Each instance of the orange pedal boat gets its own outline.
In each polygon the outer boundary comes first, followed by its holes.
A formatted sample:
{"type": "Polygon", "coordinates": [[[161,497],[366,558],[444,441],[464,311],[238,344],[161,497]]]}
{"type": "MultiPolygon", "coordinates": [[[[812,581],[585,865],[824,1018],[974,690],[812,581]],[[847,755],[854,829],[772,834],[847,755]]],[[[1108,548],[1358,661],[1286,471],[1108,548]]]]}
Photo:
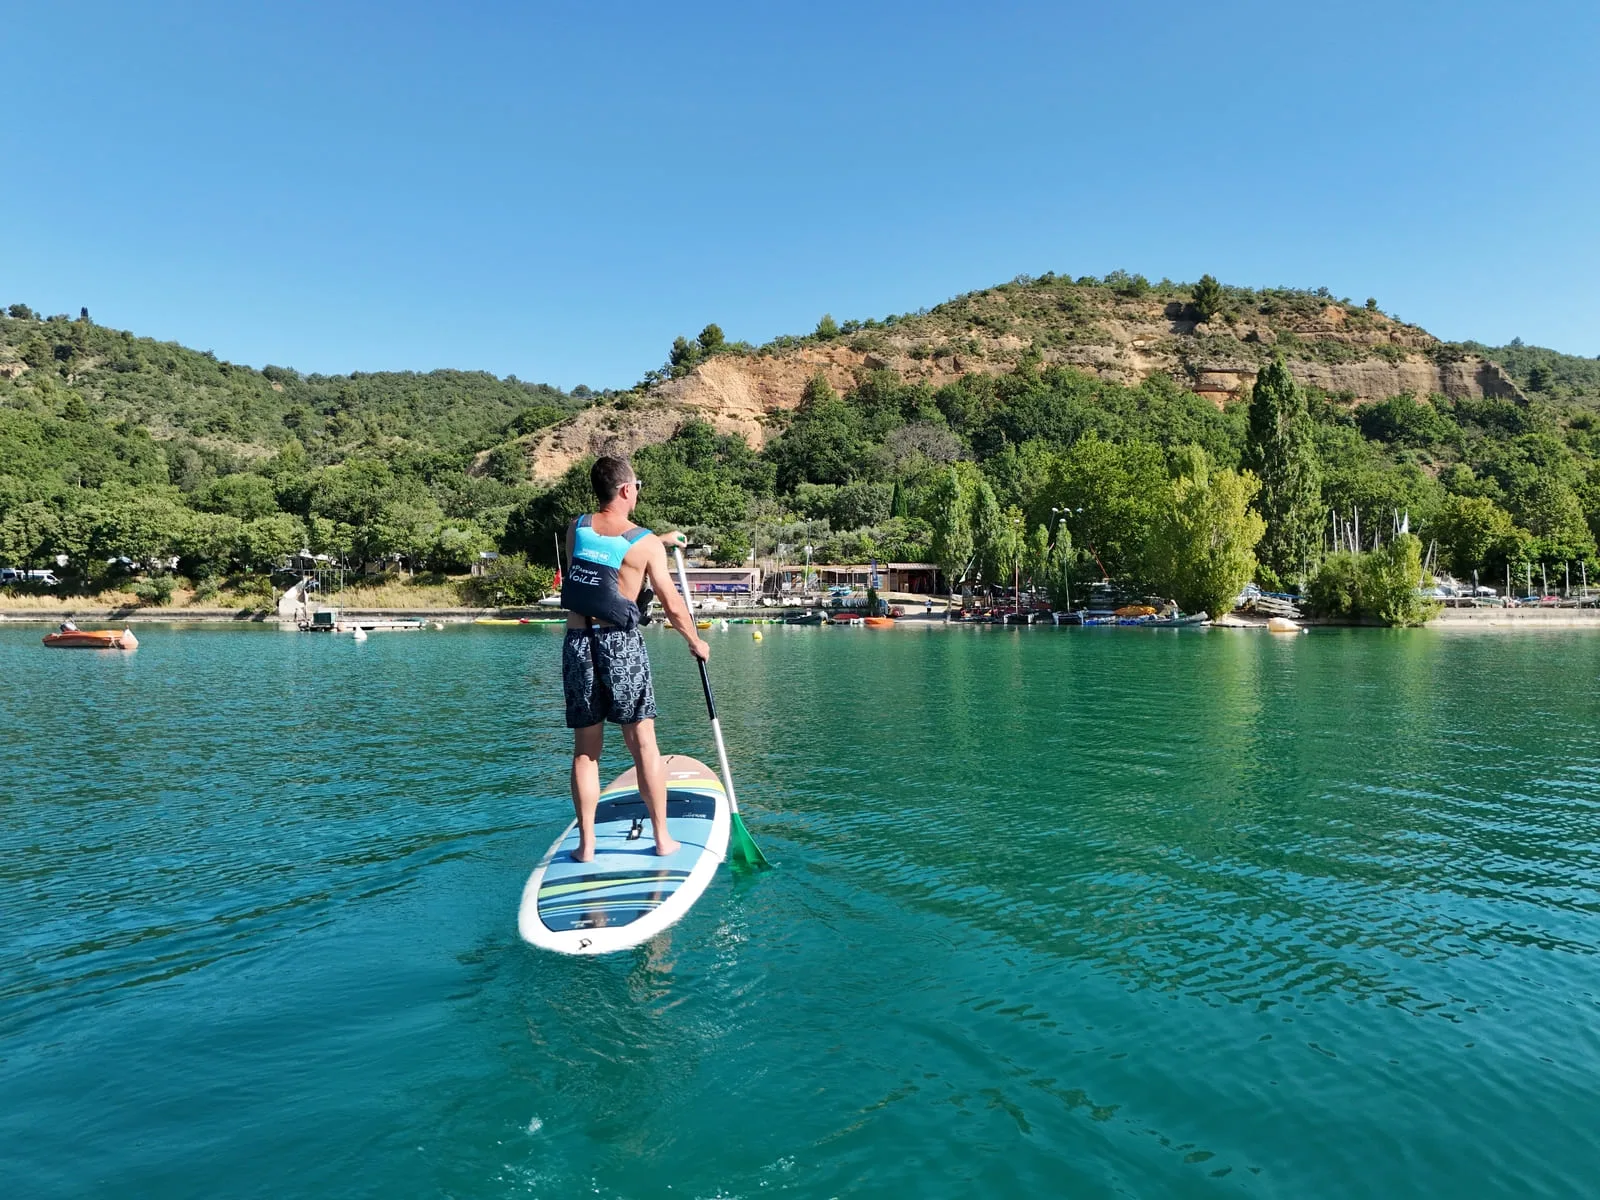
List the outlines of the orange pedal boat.
{"type": "Polygon", "coordinates": [[[93,631],[79,630],[50,633],[43,638],[43,644],[50,647],[133,650],[137,648],[138,642],[130,630],[125,629],[121,631],[93,631]]]}

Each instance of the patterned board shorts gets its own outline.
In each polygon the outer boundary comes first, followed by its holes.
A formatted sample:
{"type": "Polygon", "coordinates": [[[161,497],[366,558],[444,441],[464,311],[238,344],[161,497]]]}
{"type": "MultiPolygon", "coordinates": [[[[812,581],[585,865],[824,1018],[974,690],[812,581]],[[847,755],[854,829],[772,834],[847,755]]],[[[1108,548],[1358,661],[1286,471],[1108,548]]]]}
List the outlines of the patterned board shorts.
{"type": "Polygon", "coordinates": [[[562,660],[567,727],[580,728],[596,725],[607,719],[615,723],[630,724],[657,716],[648,656],[643,638],[637,629],[597,628],[593,633],[599,644],[602,689],[597,689],[588,630],[567,630],[563,647],[562,660]]]}

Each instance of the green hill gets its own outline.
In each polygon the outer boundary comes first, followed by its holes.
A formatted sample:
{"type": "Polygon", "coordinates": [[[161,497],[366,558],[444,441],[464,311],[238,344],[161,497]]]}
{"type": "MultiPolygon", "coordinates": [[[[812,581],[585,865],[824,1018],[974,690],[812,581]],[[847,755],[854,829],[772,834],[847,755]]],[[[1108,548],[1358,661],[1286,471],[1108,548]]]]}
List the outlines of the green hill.
{"type": "Polygon", "coordinates": [[[260,371],[219,360],[212,354],[97,326],[87,316],[39,318],[21,304],[0,318],[0,563],[33,565],[66,553],[91,584],[106,558],[183,556],[185,568],[203,576],[264,569],[284,553],[304,547],[372,560],[399,556],[447,570],[463,570],[477,550],[493,546],[511,509],[533,495],[522,456],[511,448],[495,456],[494,447],[569,416],[589,401],[545,385],[458,371],[307,375],[271,365],[260,371]],[[486,469],[468,474],[476,456],[486,451],[486,469]]]}
{"type": "MultiPolygon", "coordinates": [[[[887,320],[822,321],[814,332],[757,348],[724,342],[714,325],[694,341],[679,338],[668,364],[634,392],[597,395],[462,371],[304,376],[288,368],[253,369],[67,316],[42,319],[17,304],[0,321],[0,565],[44,565],[66,554],[76,587],[105,583],[108,558],[165,563],[196,582],[254,577],[302,546],[349,560],[459,573],[490,546],[549,562],[554,532],[587,503],[586,454],[609,444],[631,451],[646,488],[641,520],[688,527],[723,560],[792,555],[809,542],[818,561],[923,560],[997,580],[1025,557],[1036,575],[1070,539],[1063,570],[1156,586],[1170,478],[1190,480],[1187,503],[1208,503],[1193,481],[1263,466],[1248,417],[1255,372],[1282,358],[1298,383],[1317,489],[1305,519],[1322,529],[1361,510],[1366,531],[1407,514],[1446,566],[1496,577],[1509,565],[1592,559],[1600,520],[1600,363],[1529,346],[1446,345],[1376,309],[1318,292],[1180,285],[1118,274],[1105,280],[1023,279],[887,320]]],[[[1260,576],[1278,583],[1316,563],[1311,551],[1260,576]]]]}

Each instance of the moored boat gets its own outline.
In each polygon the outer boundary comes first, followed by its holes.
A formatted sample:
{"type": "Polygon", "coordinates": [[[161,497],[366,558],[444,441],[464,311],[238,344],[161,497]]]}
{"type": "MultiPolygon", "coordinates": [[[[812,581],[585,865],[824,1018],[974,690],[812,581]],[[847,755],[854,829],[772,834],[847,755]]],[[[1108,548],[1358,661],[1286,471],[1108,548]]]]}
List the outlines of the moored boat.
{"type": "Polygon", "coordinates": [[[828,619],[824,613],[807,611],[805,613],[791,616],[785,619],[784,623],[791,625],[824,625],[828,619]]]}
{"type": "Polygon", "coordinates": [[[138,642],[130,630],[125,629],[121,631],[101,631],[79,630],[58,631],[47,635],[43,638],[43,644],[49,647],[132,650],[137,648],[138,642]]]}
{"type": "Polygon", "coordinates": [[[877,628],[892,627],[897,623],[893,617],[885,616],[868,616],[861,619],[864,626],[877,628]]]}
{"type": "Polygon", "coordinates": [[[1195,627],[1210,624],[1210,619],[1207,613],[1203,612],[1195,614],[1164,618],[1157,618],[1142,623],[1148,627],[1161,628],[1195,627]]]}

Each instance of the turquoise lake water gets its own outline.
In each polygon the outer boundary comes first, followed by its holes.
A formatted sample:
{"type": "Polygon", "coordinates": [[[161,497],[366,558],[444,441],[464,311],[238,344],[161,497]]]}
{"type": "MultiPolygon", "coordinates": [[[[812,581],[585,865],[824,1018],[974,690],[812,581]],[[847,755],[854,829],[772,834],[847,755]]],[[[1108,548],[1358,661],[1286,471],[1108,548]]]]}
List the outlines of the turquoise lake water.
{"type": "MultiPolygon", "coordinates": [[[[472,627],[353,640],[234,628],[141,626],[135,654],[44,650],[39,626],[0,626],[0,1171],[14,1197],[677,1196],[1578,1196],[1600,1187],[1600,638],[1581,632],[1320,631],[1292,639],[1223,631],[781,628],[713,633],[713,675],[748,825],[779,869],[757,879],[721,878],[685,920],[646,948],[594,961],[547,956],[518,941],[515,911],[525,878],[569,818],[556,630],[472,627]]],[[[664,748],[714,760],[696,681],[680,640],[652,632],[664,748]]]]}

